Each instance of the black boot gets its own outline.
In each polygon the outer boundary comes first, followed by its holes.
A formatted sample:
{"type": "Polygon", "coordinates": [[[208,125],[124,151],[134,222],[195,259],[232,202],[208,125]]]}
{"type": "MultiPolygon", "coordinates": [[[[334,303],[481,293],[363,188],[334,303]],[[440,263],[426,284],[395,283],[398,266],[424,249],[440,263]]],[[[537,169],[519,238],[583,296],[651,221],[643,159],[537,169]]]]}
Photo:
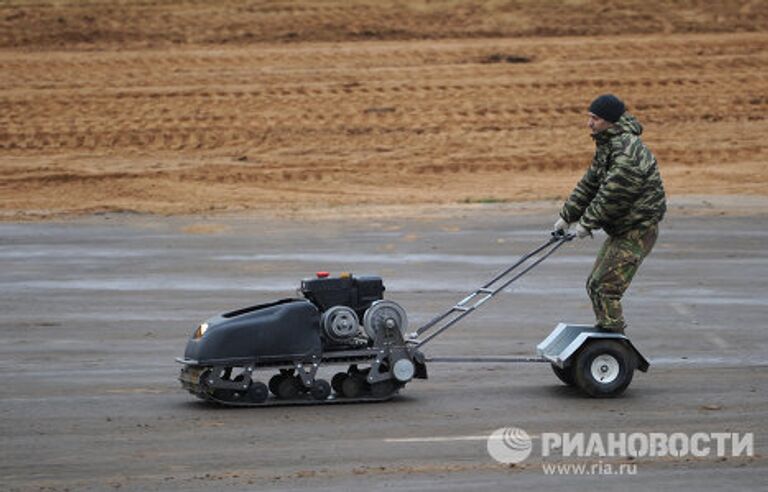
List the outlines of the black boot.
{"type": "Polygon", "coordinates": [[[594,326],[595,330],[599,332],[610,333],[614,333],[624,335],[626,325],[621,325],[608,328],[609,327],[605,327],[599,323],[596,323],[594,326]]]}

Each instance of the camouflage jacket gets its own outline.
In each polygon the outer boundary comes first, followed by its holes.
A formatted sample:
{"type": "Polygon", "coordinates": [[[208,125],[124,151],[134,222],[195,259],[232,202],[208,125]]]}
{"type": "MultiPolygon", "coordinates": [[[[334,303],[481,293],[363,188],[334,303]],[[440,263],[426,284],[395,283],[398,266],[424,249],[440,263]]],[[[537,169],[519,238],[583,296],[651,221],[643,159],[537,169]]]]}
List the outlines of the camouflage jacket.
{"type": "Polygon", "coordinates": [[[602,228],[609,236],[620,236],[634,229],[642,229],[661,221],[666,211],[666,198],[656,159],[640,138],[643,127],[630,113],[625,113],[615,125],[593,136],[596,143],[596,151],[591,165],[561,209],[560,216],[568,223],[579,222],[589,230],[602,228]]]}

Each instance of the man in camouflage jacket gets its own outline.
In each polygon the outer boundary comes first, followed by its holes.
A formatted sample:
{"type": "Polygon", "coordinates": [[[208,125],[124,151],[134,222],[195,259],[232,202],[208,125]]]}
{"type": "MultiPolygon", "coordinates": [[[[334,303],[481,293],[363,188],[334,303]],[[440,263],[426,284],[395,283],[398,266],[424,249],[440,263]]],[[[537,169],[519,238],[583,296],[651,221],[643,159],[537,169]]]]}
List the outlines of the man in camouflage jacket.
{"type": "Polygon", "coordinates": [[[658,223],[662,220],[666,210],[666,198],[656,159],[640,138],[642,126],[632,115],[625,111],[624,103],[614,95],[606,94],[594,99],[589,108],[589,126],[596,145],[596,151],[591,165],[561,209],[555,230],[566,231],[574,222],[577,238],[591,236],[591,230],[603,229],[608,236],[597,256],[595,264],[587,282],[587,291],[592,302],[598,329],[623,333],[625,324],[620,301],[642,261],[651,252],[658,235],[658,223]]]}

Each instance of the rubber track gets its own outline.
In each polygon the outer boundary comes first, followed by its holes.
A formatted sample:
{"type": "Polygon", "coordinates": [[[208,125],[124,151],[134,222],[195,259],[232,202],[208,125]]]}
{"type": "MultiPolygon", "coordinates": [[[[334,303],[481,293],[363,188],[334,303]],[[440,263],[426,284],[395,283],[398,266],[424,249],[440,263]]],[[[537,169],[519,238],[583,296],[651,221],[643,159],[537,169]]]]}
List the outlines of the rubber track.
{"type": "Polygon", "coordinates": [[[367,396],[356,398],[335,397],[333,395],[325,400],[316,400],[311,398],[308,394],[303,398],[291,400],[284,400],[271,396],[265,401],[261,403],[245,402],[236,402],[218,399],[207,393],[197,384],[197,389],[187,388],[194,395],[203,400],[225,406],[234,407],[259,407],[282,406],[315,405],[340,404],[363,403],[370,403],[388,401],[398,394],[399,389],[387,395],[380,397],[367,396]]]}

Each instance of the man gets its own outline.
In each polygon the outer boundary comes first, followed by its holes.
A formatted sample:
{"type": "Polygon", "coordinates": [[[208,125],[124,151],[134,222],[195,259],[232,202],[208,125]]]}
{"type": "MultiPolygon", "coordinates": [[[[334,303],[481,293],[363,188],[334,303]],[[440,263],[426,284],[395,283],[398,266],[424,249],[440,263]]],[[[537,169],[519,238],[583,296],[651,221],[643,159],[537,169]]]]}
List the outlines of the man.
{"type": "Polygon", "coordinates": [[[554,227],[556,231],[566,231],[574,222],[577,238],[591,236],[594,229],[602,229],[609,235],[598,254],[592,271],[587,281],[587,289],[596,317],[596,328],[623,334],[626,327],[620,301],[642,261],[651,252],[658,235],[658,223],[662,220],[666,210],[665,193],[655,157],[641,140],[642,126],[630,113],[626,112],[624,103],[611,93],[598,96],[590,105],[588,124],[596,145],[596,151],[590,167],[575,188],[563,206],[554,227]]]}

